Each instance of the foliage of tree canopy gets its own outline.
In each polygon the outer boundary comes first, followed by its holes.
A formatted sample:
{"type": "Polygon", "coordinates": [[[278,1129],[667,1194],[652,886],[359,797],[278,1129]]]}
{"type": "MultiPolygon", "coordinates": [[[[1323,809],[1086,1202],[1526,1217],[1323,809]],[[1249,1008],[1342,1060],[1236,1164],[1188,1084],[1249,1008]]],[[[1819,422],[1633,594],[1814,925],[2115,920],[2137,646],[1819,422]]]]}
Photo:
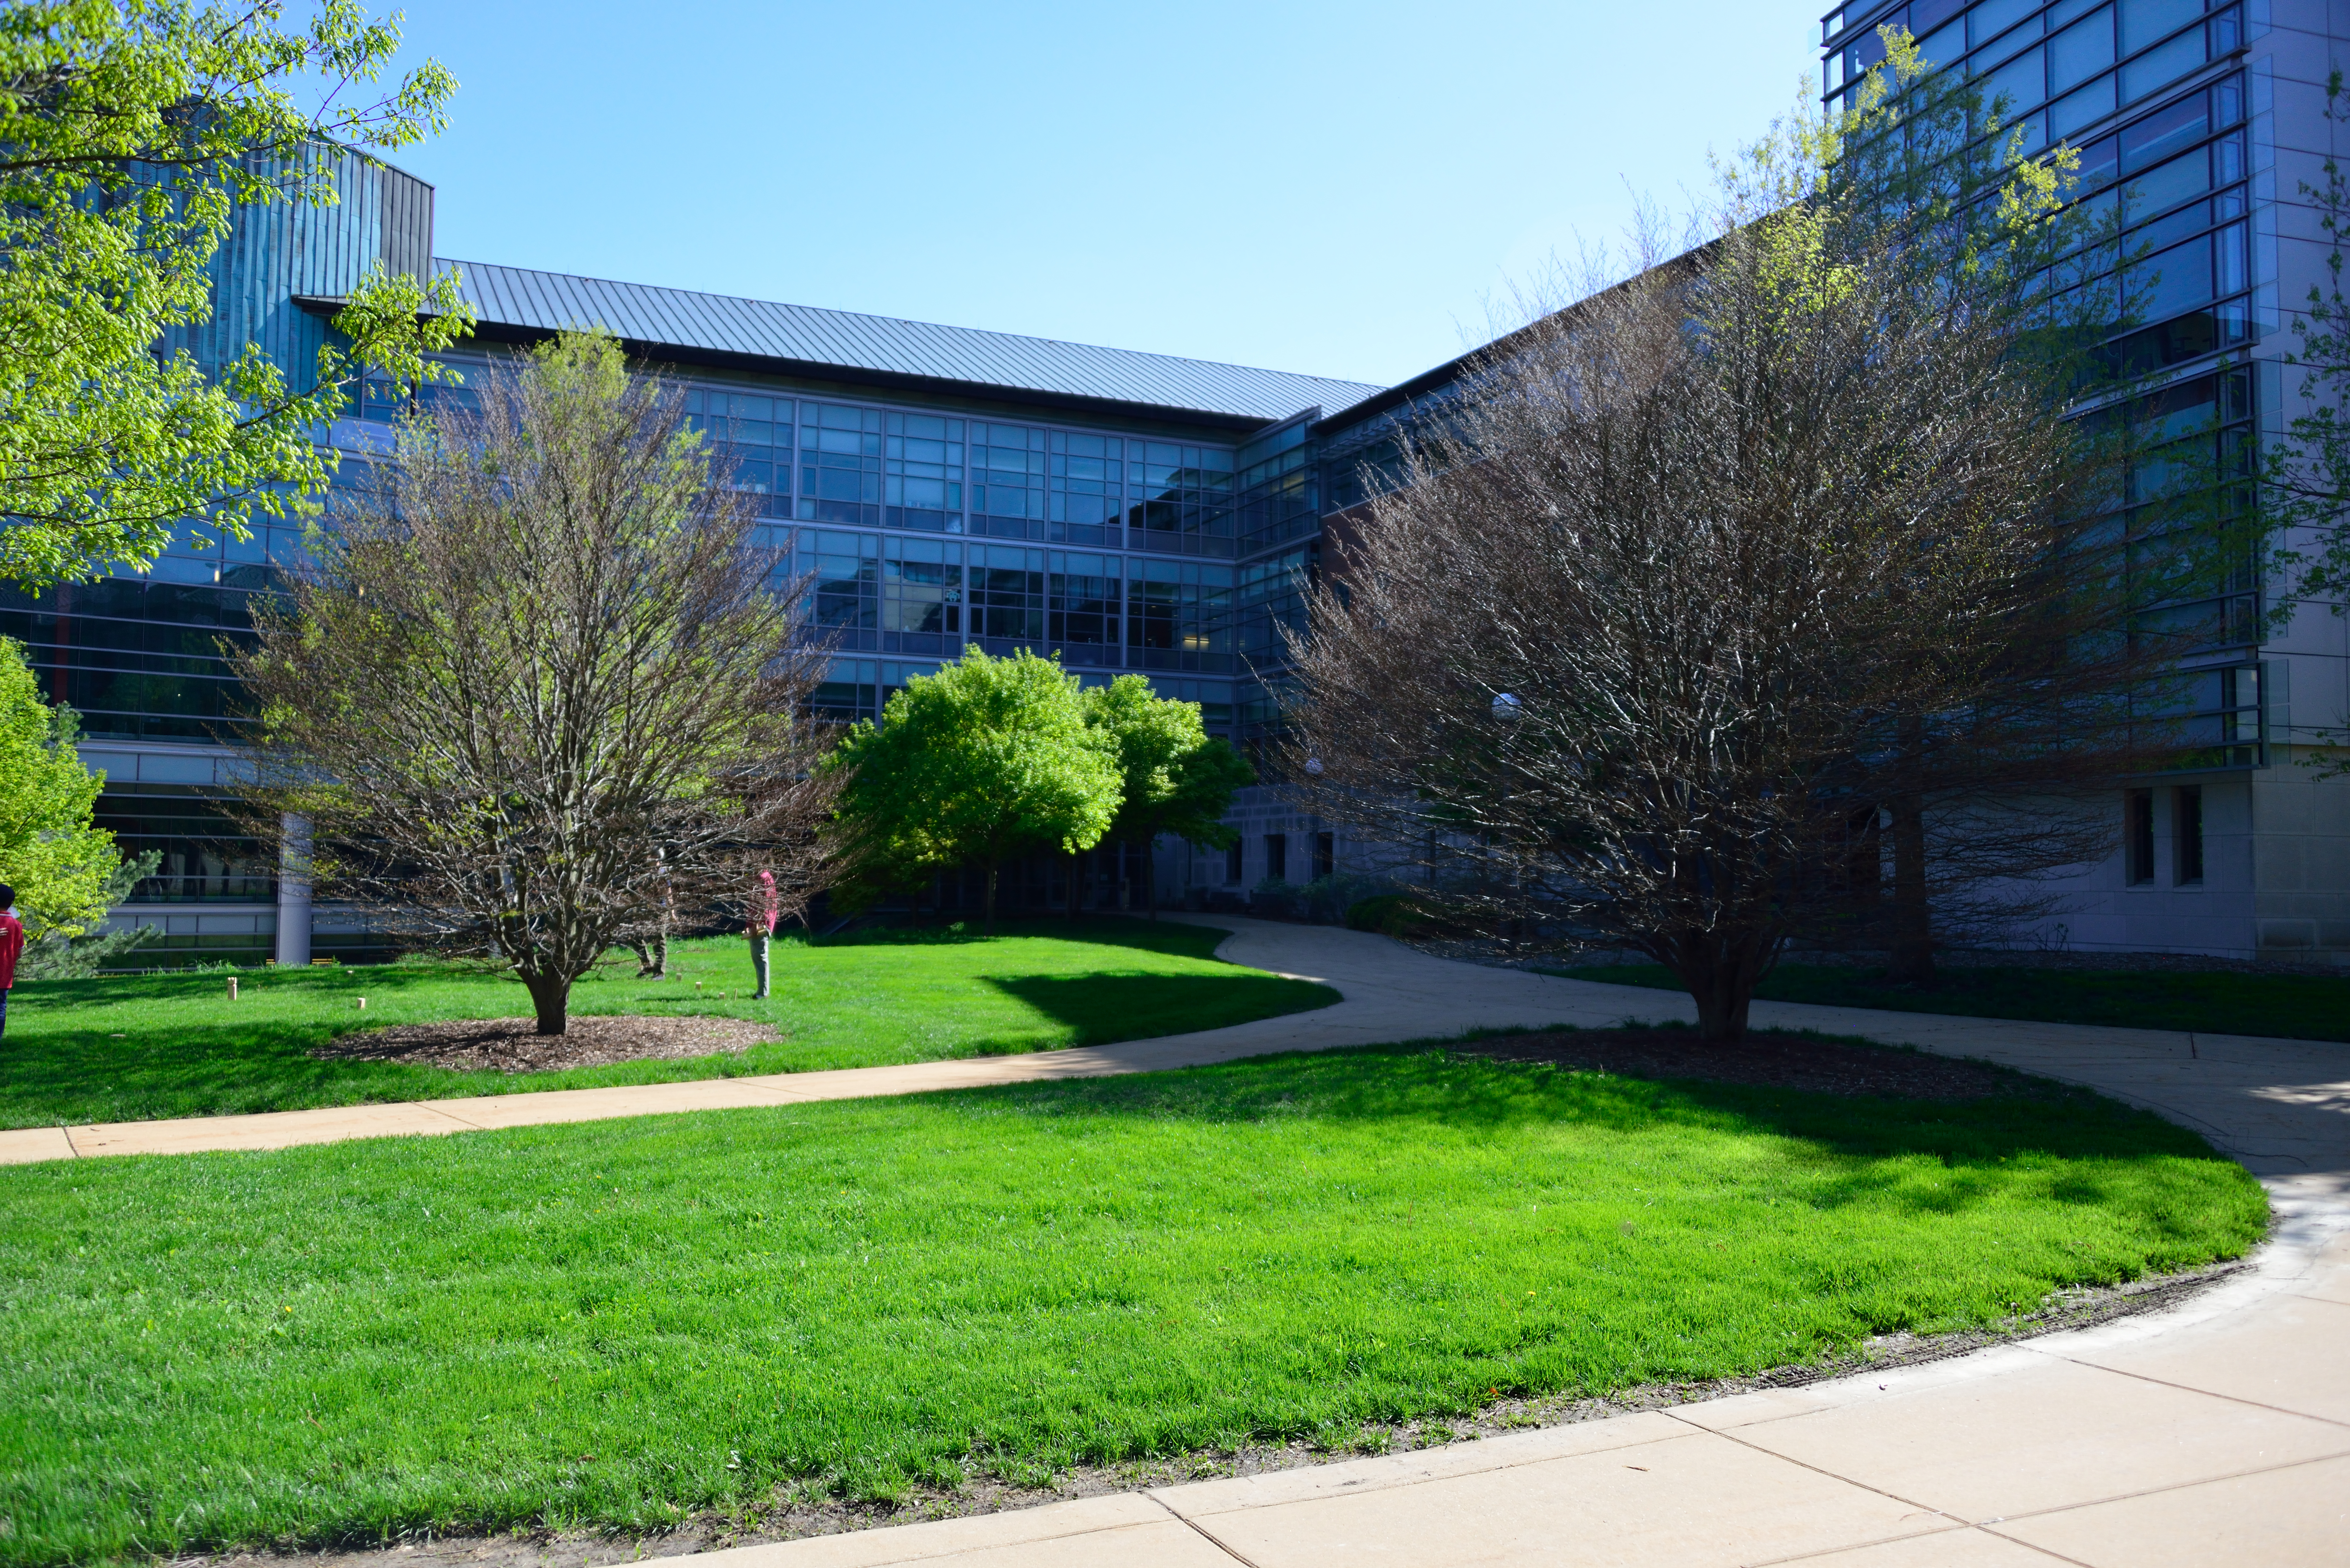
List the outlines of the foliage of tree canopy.
{"type": "MultiPolygon", "coordinates": [[[[1254,771],[1226,742],[1206,735],[1199,704],[1158,697],[1144,676],[1127,674],[1086,693],[1088,722],[1112,741],[1121,778],[1119,808],[1106,836],[1112,840],[1148,846],[1164,834],[1220,849],[1235,841],[1238,833],[1222,822],[1235,792],[1254,781],[1254,771]]],[[[1149,899],[1156,915],[1155,875],[1146,870],[1153,882],[1149,899]]]]}
{"type": "Polygon", "coordinates": [[[985,919],[993,924],[1000,870],[1007,861],[1038,849],[1083,850],[1103,839],[1124,799],[1117,747],[1108,732],[1088,723],[1087,695],[1057,662],[1024,650],[999,659],[974,647],[934,675],[914,677],[890,698],[879,725],[861,720],[843,739],[832,761],[843,776],[839,831],[871,884],[901,886],[934,869],[976,863],[985,872],[985,919]]]}
{"type": "Polygon", "coordinates": [[[312,511],[334,461],[312,438],[369,369],[408,384],[442,374],[426,358],[471,325],[453,276],[427,281],[375,272],[352,292],[335,323],[347,344],[322,349],[315,366],[278,366],[252,344],[209,378],[190,354],[154,351],[169,329],[205,321],[212,308],[213,265],[240,206],[337,202],[338,169],[442,130],[454,78],[429,59],[370,100],[400,42],[394,21],[370,21],[351,0],[325,0],[302,28],[285,26],[282,4],[195,5],[187,0],[37,0],[0,5],[0,577],[30,587],[100,574],[110,564],[147,565],[189,518],[242,538],[255,510],[279,516],[312,511]]]}
{"type": "Polygon", "coordinates": [[[71,709],[46,703],[19,644],[0,637],[0,881],[14,886],[29,947],[80,935],[107,914],[111,882],[122,865],[111,832],[92,826],[93,810],[105,776],[87,770],[75,748],[78,720],[71,709]]]}

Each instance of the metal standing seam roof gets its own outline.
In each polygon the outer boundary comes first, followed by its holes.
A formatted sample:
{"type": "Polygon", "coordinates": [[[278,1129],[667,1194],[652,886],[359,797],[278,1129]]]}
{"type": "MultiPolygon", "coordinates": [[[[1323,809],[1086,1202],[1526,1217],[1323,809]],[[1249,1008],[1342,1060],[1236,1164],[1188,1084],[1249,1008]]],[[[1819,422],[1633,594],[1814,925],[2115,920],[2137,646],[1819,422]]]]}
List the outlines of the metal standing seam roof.
{"type": "Polygon", "coordinates": [[[538,332],[596,325],[632,342],[1173,410],[1274,421],[1317,406],[1335,411],[1385,389],[1375,385],[1016,335],[442,258],[436,265],[463,270],[463,292],[483,322],[538,332]]]}

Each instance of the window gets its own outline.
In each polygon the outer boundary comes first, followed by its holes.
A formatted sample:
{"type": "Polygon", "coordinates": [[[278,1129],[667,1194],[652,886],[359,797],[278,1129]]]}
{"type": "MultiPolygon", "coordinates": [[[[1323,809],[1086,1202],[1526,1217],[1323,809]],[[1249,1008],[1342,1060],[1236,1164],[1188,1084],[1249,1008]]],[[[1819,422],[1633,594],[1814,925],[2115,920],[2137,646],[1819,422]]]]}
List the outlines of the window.
{"type": "Polygon", "coordinates": [[[1980,46],[2022,22],[2029,22],[2025,36],[2037,35],[2041,26],[2040,0],[1984,0],[1970,12],[1968,21],[1970,45],[1980,46]]]}
{"type": "Polygon", "coordinates": [[[2175,881],[2179,887],[2199,886],[2204,881],[2204,826],[2202,794],[2200,786],[2181,786],[2173,791],[2173,851],[2175,881]]]}
{"type": "Polygon", "coordinates": [[[92,815],[95,826],[111,831],[127,857],[152,852],[161,857],[154,874],[133,888],[127,901],[134,903],[257,903],[276,900],[276,851],[252,838],[242,823],[208,790],[195,786],[145,784],[116,784],[109,781],[97,798],[92,815]]]}
{"type": "Polygon", "coordinates": [[[1286,834],[1267,834],[1263,837],[1267,879],[1276,881],[1286,881],[1286,834]]]}
{"type": "Polygon", "coordinates": [[[1231,605],[1234,570],[1228,566],[1135,558],[1128,563],[1128,643],[1139,654],[1135,662],[1143,669],[1196,672],[1228,670],[1232,663],[1231,605]]]}
{"type": "Polygon", "coordinates": [[[1320,832],[1313,836],[1313,877],[1316,881],[1333,877],[1335,869],[1335,834],[1328,832],[1320,832]]]}
{"type": "Polygon", "coordinates": [[[803,407],[798,445],[800,479],[797,517],[805,520],[878,525],[880,520],[882,452],[882,416],[879,410],[810,402],[803,407]]]}
{"type": "Polygon", "coordinates": [[[757,509],[765,515],[779,517],[790,515],[793,407],[792,400],[707,389],[689,389],[682,401],[686,426],[706,433],[716,472],[736,491],[761,497],[757,509]]]}
{"type": "Polygon", "coordinates": [[[2136,53],[2204,15],[2204,0],[2121,0],[2120,28],[2123,53],[2136,53]]]}
{"type": "Polygon", "coordinates": [[[2115,78],[2108,73],[2070,94],[2052,107],[2049,115],[2050,134],[2061,139],[2111,114],[2117,106],[2115,78]]]}
{"type": "Polygon", "coordinates": [[[891,412],[884,417],[884,519],[889,526],[936,532],[963,532],[964,421],[891,412]]]}
{"type": "Polygon", "coordinates": [[[2127,792],[2126,799],[2126,879],[2130,886],[2140,886],[2151,883],[2155,877],[2156,849],[2153,790],[2140,789],[2127,792]]]}
{"type": "Polygon", "coordinates": [[[1225,884],[1230,885],[1239,884],[1243,878],[1243,842],[1236,836],[1225,852],[1225,884]]]}
{"type": "Polygon", "coordinates": [[[1918,51],[1922,61],[1933,66],[1948,66],[1960,60],[1965,53],[1965,29],[1962,18],[1918,36],[1918,51]]]}
{"type": "Polygon", "coordinates": [[[2049,44],[2051,87],[2054,92],[2065,93],[2115,64],[2114,18],[2111,10],[2102,9],[2058,34],[2049,44]]]}
{"type": "Polygon", "coordinates": [[[2043,51],[2037,47],[1991,72],[1983,85],[1982,92],[1985,105],[1994,107],[2010,119],[2021,111],[2033,108],[2045,98],[2045,67],[2043,51]]]}
{"type": "Polygon", "coordinates": [[[816,687],[809,702],[818,718],[844,724],[874,717],[876,707],[876,664],[869,660],[835,660],[827,670],[827,680],[816,687]]]}
{"type": "Polygon", "coordinates": [[[937,655],[956,653],[962,646],[963,595],[962,545],[939,540],[893,536],[883,541],[881,616],[881,641],[884,651],[937,655]]]}
{"type": "Polygon", "coordinates": [[[1095,545],[1118,545],[1121,515],[1124,509],[1124,440],[1055,431],[1050,433],[1047,516],[1054,542],[1095,545]]]}
{"type": "Polygon", "coordinates": [[[972,428],[972,532],[999,537],[1045,539],[1045,484],[1047,431],[1014,425],[974,423],[972,428]]]}
{"type": "Polygon", "coordinates": [[[837,639],[835,645],[844,649],[871,649],[878,646],[880,570],[879,537],[840,532],[805,530],[795,539],[795,571],[811,578],[808,617],[814,629],[837,639]]]}
{"type": "Polygon", "coordinates": [[[1240,624],[1243,653],[1253,662],[1263,663],[1279,659],[1286,650],[1282,628],[1302,633],[1306,629],[1306,607],[1318,546],[1310,545],[1241,567],[1236,592],[1236,618],[1240,624]]]}
{"type": "Polygon", "coordinates": [[[1140,500],[1128,507],[1128,527],[1149,531],[1147,547],[1189,554],[1228,555],[1232,553],[1232,453],[1227,449],[1135,441],[1128,443],[1140,500]]]}
{"type": "Polygon", "coordinates": [[[2204,36],[2200,29],[2184,34],[2129,63],[2120,72],[2120,96],[2126,103],[2147,96],[2205,64],[2206,57],[2204,36]]]}
{"type": "Polygon", "coordinates": [[[2125,273],[2123,298],[2127,314],[2139,320],[2165,320],[2213,297],[2213,247],[2209,238],[2199,238],[2137,262],[2125,273]]]}
{"type": "Polygon", "coordinates": [[[1045,551],[975,544],[969,547],[969,585],[971,591],[971,635],[985,640],[990,652],[1006,656],[1023,648],[1042,653],[1046,634],[1045,593],[1045,551]]]}
{"type": "Polygon", "coordinates": [[[1060,650],[1065,663],[1101,666],[1118,664],[1121,639],[1119,623],[1123,599],[1121,563],[1114,556],[1056,551],[1051,553],[1047,590],[1050,622],[1047,635],[1052,647],[1060,650]]]}

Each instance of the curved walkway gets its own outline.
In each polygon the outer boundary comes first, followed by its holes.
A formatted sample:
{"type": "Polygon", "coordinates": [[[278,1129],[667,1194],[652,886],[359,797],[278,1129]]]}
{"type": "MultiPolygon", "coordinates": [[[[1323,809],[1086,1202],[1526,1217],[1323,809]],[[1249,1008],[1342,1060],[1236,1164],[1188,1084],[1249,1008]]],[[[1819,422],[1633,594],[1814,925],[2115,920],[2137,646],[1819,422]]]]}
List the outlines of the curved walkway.
{"type": "MultiPolygon", "coordinates": [[[[711,1553],[709,1568],[832,1568],[899,1563],[1213,1565],[1279,1568],[1356,1558],[1430,1563],[1818,1564],[1822,1568],[2025,1568],[2032,1564],[2350,1564],[2350,1045],[1758,1002],[1754,1023],[1855,1034],[1999,1062],[2095,1087],[2194,1127],[2262,1178],[2278,1212],[2278,1229],[2241,1274],[2178,1308],[1936,1364],[1392,1456],[711,1553]]],[[[1151,1071],[1262,1054],[1456,1034],[1465,1030],[1689,1016],[1685,997],[1439,961],[1376,936],[1213,917],[1235,934],[1218,950],[1232,962],[1334,984],[1345,999],[1332,1007],[1216,1031],[1100,1047],[915,1065],[242,1116],[0,1134],[0,1160],[244,1148],[1151,1071]]]]}

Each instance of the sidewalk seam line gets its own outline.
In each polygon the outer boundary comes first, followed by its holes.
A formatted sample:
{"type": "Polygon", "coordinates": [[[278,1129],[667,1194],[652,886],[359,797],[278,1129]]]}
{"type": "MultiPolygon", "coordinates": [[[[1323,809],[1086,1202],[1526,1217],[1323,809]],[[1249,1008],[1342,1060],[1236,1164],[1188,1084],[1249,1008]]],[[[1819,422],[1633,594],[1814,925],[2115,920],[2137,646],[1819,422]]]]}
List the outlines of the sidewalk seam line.
{"type": "Polygon", "coordinates": [[[2133,1491],[2085,1500],[2026,1512],[2001,1515],[1993,1521],[1970,1521],[1974,1527],[1989,1530],[1994,1525],[2050,1517],[2080,1510],[2262,1475],[2350,1458],[2350,1449],[2293,1460],[2158,1486],[2146,1487],[2133,1491]]]}
{"type": "Polygon", "coordinates": [[[1213,1548],[1249,1568],[1260,1568],[1254,1561],[1224,1542],[1196,1521],[1174,1508],[1159,1495],[1156,1489],[1146,1489],[1142,1494],[1167,1513],[1209,1542],[1213,1548]]]}
{"type": "Polygon", "coordinates": [[[1660,1412],[1698,1431],[1722,1438],[1758,1454],[1783,1461],[1936,1516],[1951,1520],[1954,1523],[1964,1525],[1971,1521],[1918,1501],[1788,1456],[1731,1435],[1731,1431],[1705,1428],[1679,1415],[1674,1409],[1667,1408],[1660,1412]]]}
{"type": "Polygon", "coordinates": [[[2096,1568],[2095,1565],[2054,1550],[2004,1532],[1986,1524],[1970,1524],[1969,1528],[1996,1539],[2005,1540],[2026,1550],[2043,1554],[2055,1561],[2074,1565],[2074,1568],[2096,1568]]]}
{"type": "Polygon", "coordinates": [[[2338,1428],[2350,1428],[2350,1420],[2331,1417],[2316,1416],[2233,1395],[2225,1394],[2147,1375],[2104,1366],[2050,1350],[2044,1354],[2086,1368],[2125,1376],[2159,1386],[2215,1397],[2249,1407],[2303,1419],[2310,1419],[2338,1428]]]}
{"type": "MultiPolygon", "coordinates": [[[[1948,1530],[1924,1532],[1852,1543],[1838,1544],[1788,1557],[1742,1563],[1741,1568],[1777,1568],[1898,1542],[1928,1539],[1970,1532],[1992,1532],[1979,1524],[1959,1520],[1948,1530]]],[[[2074,1568],[2094,1568],[2076,1560],[2025,1542],[2012,1542],[2036,1552],[2042,1552],[2060,1562],[2074,1564],[2074,1568]]]]}

